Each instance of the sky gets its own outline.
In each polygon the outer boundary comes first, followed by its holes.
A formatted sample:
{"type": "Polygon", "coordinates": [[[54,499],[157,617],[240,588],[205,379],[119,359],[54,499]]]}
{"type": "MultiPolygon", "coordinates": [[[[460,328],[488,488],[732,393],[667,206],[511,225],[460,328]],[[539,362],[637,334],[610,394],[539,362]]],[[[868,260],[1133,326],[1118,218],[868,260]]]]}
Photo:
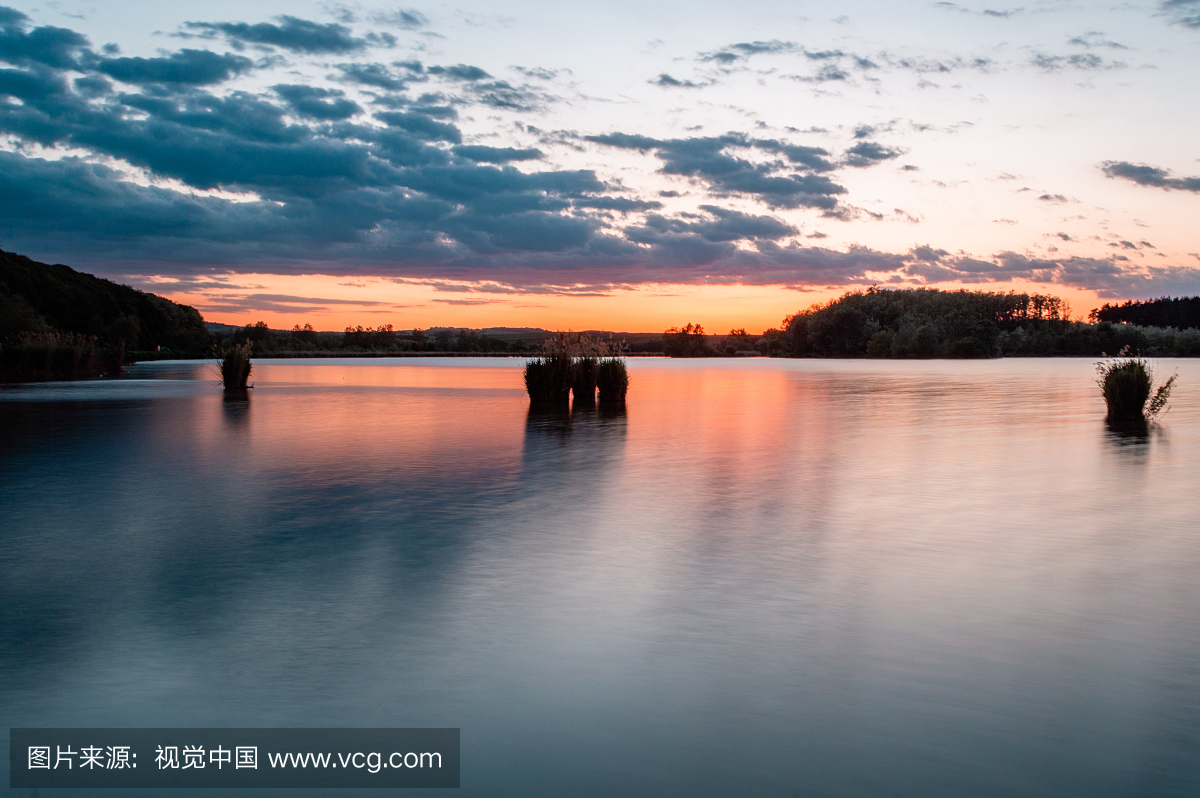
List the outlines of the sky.
{"type": "Polygon", "coordinates": [[[0,248],[97,274],[195,306],[210,321],[340,329],[348,325],[511,327],[652,331],[699,322],[710,332],[777,327],[788,313],[870,285],[1037,291],[1065,296],[1080,317],[1103,302],[1200,293],[1200,102],[1200,0],[1132,2],[705,2],[462,2],[433,5],[356,2],[21,2],[0,0],[0,248]]]}

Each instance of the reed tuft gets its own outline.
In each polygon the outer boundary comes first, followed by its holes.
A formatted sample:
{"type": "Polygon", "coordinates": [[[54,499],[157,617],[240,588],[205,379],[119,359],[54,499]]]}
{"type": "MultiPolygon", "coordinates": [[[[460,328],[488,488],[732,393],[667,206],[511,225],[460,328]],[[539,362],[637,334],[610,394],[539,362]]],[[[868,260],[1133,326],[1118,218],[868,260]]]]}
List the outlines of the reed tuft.
{"type": "Polygon", "coordinates": [[[629,384],[629,377],[625,362],[619,358],[612,357],[600,360],[597,371],[597,380],[600,402],[607,404],[624,403],[629,384]]]}
{"type": "Polygon", "coordinates": [[[623,361],[614,356],[624,351],[624,344],[603,340],[581,333],[559,332],[555,337],[545,342],[543,355],[527,362],[524,372],[524,381],[532,403],[539,405],[560,405],[569,403],[572,391],[577,406],[584,407],[594,405],[598,386],[601,401],[623,401],[628,387],[628,377],[623,361]]]}
{"type": "Polygon", "coordinates": [[[572,390],[576,405],[586,406],[595,404],[596,397],[599,363],[599,358],[592,356],[581,356],[575,360],[575,366],[572,390]]]}
{"type": "Polygon", "coordinates": [[[1097,363],[1097,381],[1107,406],[1108,420],[1116,422],[1141,421],[1153,420],[1166,410],[1169,397],[1178,375],[1173,375],[1154,390],[1153,375],[1145,360],[1129,355],[1129,347],[1124,347],[1116,357],[1097,363]]]}
{"type": "Polygon", "coordinates": [[[249,387],[248,382],[252,367],[250,358],[251,352],[251,342],[244,342],[218,351],[220,375],[226,394],[238,394],[245,393],[249,387]]]}

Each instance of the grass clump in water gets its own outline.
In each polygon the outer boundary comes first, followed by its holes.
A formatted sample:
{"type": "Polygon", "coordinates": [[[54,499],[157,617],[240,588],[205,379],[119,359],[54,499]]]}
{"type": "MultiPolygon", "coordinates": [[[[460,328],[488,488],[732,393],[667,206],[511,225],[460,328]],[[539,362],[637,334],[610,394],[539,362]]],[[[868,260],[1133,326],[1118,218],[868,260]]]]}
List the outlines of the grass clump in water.
{"type": "Polygon", "coordinates": [[[624,403],[629,383],[629,377],[625,362],[621,358],[611,357],[599,360],[597,372],[597,380],[600,402],[606,404],[624,403]]]}
{"type": "Polygon", "coordinates": [[[218,350],[220,377],[226,394],[244,394],[249,388],[248,381],[252,367],[250,358],[251,352],[251,345],[248,341],[222,350],[218,350]]]}
{"type": "Polygon", "coordinates": [[[552,405],[568,403],[572,382],[573,369],[569,358],[552,355],[535,358],[526,363],[524,374],[524,381],[531,400],[536,404],[552,405]]]}
{"type": "Polygon", "coordinates": [[[557,337],[546,342],[543,356],[531,359],[525,366],[524,377],[526,388],[532,402],[539,405],[559,405],[568,404],[575,377],[575,361],[570,340],[565,333],[559,333],[557,337]]]}
{"type": "Polygon", "coordinates": [[[543,356],[527,361],[524,372],[525,385],[532,403],[536,405],[551,406],[568,404],[573,391],[576,406],[586,407],[595,405],[598,386],[601,402],[623,401],[628,387],[628,377],[623,360],[613,356],[622,351],[622,346],[584,334],[561,332],[545,343],[543,356]]]}
{"type": "Polygon", "coordinates": [[[596,400],[596,396],[599,365],[600,361],[596,356],[585,355],[577,358],[574,364],[574,377],[572,387],[575,403],[581,406],[593,405],[596,400]]]}
{"type": "Polygon", "coordinates": [[[1125,346],[1115,358],[1097,363],[1097,383],[1100,387],[1107,406],[1109,420],[1115,422],[1142,422],[1154,420],[1165,410],[1177,375],[1173,375],[1154,390],[1153,375],[1145,360],[1129,355],[1129,348],[1125,346]]]}

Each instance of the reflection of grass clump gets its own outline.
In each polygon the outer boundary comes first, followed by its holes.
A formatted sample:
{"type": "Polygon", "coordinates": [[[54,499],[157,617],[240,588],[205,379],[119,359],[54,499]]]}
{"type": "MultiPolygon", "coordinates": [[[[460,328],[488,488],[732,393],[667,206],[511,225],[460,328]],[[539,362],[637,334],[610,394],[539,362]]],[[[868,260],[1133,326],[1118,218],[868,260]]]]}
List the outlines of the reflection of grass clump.
{"type": "Polygon", "coordinates": [[[1177,375],[1172,376],[1155,390],[1152,399],[1153,379],[1152,374],[1145,361],[1139,358],[1129,356],[1127,346],[1113,359],[1097,363],[1098,384],[1106,403],[1109,419],[1113,421],[1137,421],[1152,420],[1166,409],[1169,396],[1177,375]]]}
{"type": "Polygon", "coordinates": [[[628,372],[624,361],[618,358],[605,358],[599,362],[597,373],[597,381],[599,389],[599,398],[602,403],[617,403],[625,401],[629,383],[628,372]]]}
{"type": "Polygon", "coordinates": [[[245,392],[248,388],[248,381],[252,368],[250,360],[251,345],[248,341],[219,351],[221,379],[226,393],[238,393],[245,392]]]}

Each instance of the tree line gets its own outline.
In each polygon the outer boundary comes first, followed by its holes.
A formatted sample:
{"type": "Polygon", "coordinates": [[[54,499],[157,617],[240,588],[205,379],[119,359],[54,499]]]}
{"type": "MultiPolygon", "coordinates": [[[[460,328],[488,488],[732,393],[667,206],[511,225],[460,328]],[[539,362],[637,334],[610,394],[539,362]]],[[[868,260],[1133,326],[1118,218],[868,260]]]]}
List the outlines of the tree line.
{"type": "Polygon", "coordinates": [[[1200,330],[1115,323],[1107,319],[1091,323],[1072,320],[1070,305],[1058,297],[1033,293],[931,289],[885,289],[874,287],[810,307],[783,320],[793,357],[933,358],[984,358],[1004,356],[1094,356],[1115,353],[1128,346],[1131,351],[1150,356],[1200,356],[1200,330]]]}
{"type": "Polygon", "coordinates": [[[1168,327],[1182,330],[1200,328],[1200,296],[1174,298],[1166,297],[1143,302],[1128,301],[1120,305],[1107,304],[1090,312],[1089,317],[1093,322],[1108,322],[1132,324],[1141,326],[1168,327]]]}
{"type": "Polygon", "coordinates": [[[1200,311],[1200,297],[1105,306],[1091,313],[1091,323],[1073,320],[1070,305],[1060,297],[1036,293],[930,289],[890,289],[873,287],[853,292],[786,317],[779,328],[765,331],[761,336],[747,336],[744,330],[731,330],[729,336],[708,336],[700,325],[690,324],[664,331],[661,350],[670,357],[705,357],[756,353],[774,356],[838,358],[988,358],[1004,356],[1101,356],[1125,349],[1146,356],[1200,357],[1200,320],[1188,315],[1193,307],[1200,311]]]}
{"type": "Polygon", "coordinates": [[[216,335],[218,343],[251,343],[253,354],[264,355],[287,353],[374,353],[379,354],[415,352],[431,352],[487,354],[541,352],[541,341],[508,340],[469,329],[441,329],[431,332],[420,328],[409,330],[397,330],[390,324],[374,326],[348,326],[341,332],[316,331],[311,324],[294,325],[292,329],[273,329],[262,321],[216,335]]]}

